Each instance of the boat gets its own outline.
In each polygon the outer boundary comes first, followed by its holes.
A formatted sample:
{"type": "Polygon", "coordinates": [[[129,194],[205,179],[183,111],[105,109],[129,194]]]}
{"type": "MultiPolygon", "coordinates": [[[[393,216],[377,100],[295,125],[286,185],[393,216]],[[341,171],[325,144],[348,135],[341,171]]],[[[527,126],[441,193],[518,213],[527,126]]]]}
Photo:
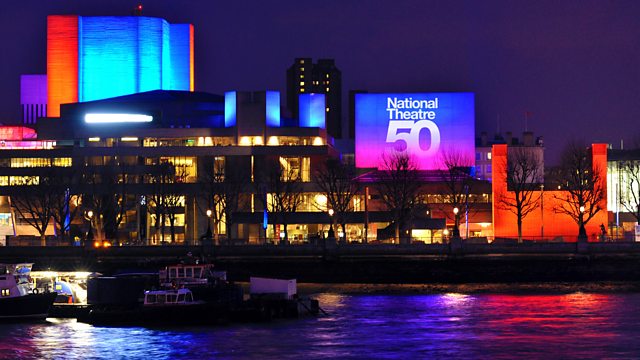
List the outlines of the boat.
{"type": "Polygon", "coordinates": [[[35,287],[30,275],[33,263],[20,263],[18,264],[0,264],[0,321],[42,320],[46,318],[53,303],[57,296],[57,292],[41,292],[35,287]]]}
{"type": "Polygon", "coordinates": [[[175,289],[149,290],[144,292],[144,303],[131,307],[115,307],[111,306],[103,307],[99,306],[91,309],[87,316],[78,320],[97,325],[150,325],[173,326],[196,325],[213,325],[228,322],[228,307],[213,303],[194,299],[192,292],[186,288],[175,289]]]}

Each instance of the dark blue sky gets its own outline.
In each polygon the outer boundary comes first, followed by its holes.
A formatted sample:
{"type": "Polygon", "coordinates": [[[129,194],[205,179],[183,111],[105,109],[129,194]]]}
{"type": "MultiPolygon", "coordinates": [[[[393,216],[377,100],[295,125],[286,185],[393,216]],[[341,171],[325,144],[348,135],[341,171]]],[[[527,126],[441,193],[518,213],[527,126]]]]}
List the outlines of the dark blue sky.
{"type": "MultiPolygon", "coordinates": [[[[364,89],[375,92],[466,91],[476,92],[476,132],[484,130],[494,134],[499,117],[501,130],[519,133],[524,130],[524,112],[530,111],[529,129],[545,138],[548,159],[554,162],[566,139],[572,138],[613,143],[616,148],[624,138],[626,148],[640,133],[640,3],[635,0],[525,1],[501,0],[451,1],[409,0],[292,0],[256,1],[166,0],[162,1],[143,1],[144,15],[162,17],[173,23],[189,22],[195,25],[196,89],[216,93],[231,89],[246,90],[276,89],[285,92],[285,71],[295,57],[333,57],[343,73],[343,92],[353,89],[364,89]]],[[[19,119],[19,74],[45,73],[46,49],[46,15],[76,13],[82,15],[128,15],[137,1],[111,1],[65,0],[47,1],[23,0],[5,2],[0,13],[0,34],[2,46],[0,55],[0,122],[11,123],[19,119]]]]}

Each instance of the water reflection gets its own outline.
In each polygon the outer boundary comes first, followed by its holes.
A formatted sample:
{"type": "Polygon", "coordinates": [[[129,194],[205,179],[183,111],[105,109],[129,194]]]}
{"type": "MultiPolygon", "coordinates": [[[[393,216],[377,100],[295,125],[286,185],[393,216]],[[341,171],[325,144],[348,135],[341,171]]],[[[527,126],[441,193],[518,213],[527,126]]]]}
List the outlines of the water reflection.
{"type": "Polygon", "coordinates": [[[246,358],[274,359],[293,358],[317,359],[324,358],[475,358],[508,359],[516,357],[536,358],[636,358],[640,356],[640,345],[634,341],[640,334],[639,320],[640,294],[594,294],[577,293],[564,295],[474,295],[452,294],[428,295],[354,295],[322,294],[318,296],[328,316],[262,324],[248,324],[208,328],[204,327],[186,328],[96,327],[71,320],[53,320],[49,323],[0,325],[0,359],[93,359],[136,358],[155,359],[246,358]]]}

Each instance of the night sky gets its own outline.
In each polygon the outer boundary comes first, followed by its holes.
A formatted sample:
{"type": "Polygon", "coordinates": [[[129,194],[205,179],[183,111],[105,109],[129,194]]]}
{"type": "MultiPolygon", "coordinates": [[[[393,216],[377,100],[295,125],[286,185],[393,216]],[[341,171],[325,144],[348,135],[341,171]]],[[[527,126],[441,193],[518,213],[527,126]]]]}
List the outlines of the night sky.
{"type": "MultiPolygon", "coordinates": [[[[523,132],[525,112],[530,112],[528,129],[545,138],[547,161],[554,162],[566,139],[613,143],[617,149],[622,138],[628,148],[639,135],[640,101],[640,0],[521,1],[505,0],[447,1],[411,0],[318,0],[230,1],[192,0],[185,1],[167,0],[163,1],[143,1],[144,15],[162,17],[173,23],[189,22],[195,25],[196,90],[222,94],[226,90],[281,90],[284,106],[286,70],[295,57],[333,58],[342,71],[345,115],[348,89],[361,89],[373,92],[466,91],[476,92],[476,132],[486,131],[493,135],[499,125],[502,131],[523,132]]],[[[19,121],[19,74],[46,73],[46,16],[50,14],[109,15],[129,15],[137,1],[110,1],[64,0],[48,1],[23,0],[4,2],[0,15],[0,80],[0,121],[11,124],[19,121]]]]}

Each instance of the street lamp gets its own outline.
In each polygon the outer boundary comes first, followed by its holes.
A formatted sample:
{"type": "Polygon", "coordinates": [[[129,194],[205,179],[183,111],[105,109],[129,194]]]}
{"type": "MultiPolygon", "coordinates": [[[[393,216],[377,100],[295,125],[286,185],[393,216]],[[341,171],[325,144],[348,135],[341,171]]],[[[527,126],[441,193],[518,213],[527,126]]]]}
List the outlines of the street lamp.
{"type": "Polygon", "coordinates": [[[212,236],[211,223],[212,210],[211,209],[207,209],[206,211],[207,221],[207,230],[205,234],[205,238],[208,240],[211,240],[212,236]]]}
{"type": "Polygon", "coordinates": [[[329,209],[328,212],[330,219],[330,228],[328,232],[328,238],[335,238],[335,234],[333,228],[333,219],[334,211],[333,209],[329,209]]]}
{"type": "Polygon", "coordinates": [[[584,226],[584,221],[583,216],[584,218],[585,207],[580,205],[579,209],[580,213],[579,218],[579,230],[578,241],[587,241],[587,237],[586,230],[584,226]]]}
{"type": "Polygon", "coordinates": [[[91,244],[93,241],[94,236],[92,230],[92,219],[94,215],[93,211],[91,210],[90,210],[86,212],[86,217],[85,217],[89,224],[89,228],[86,236],[85,243],[86,244],[91,244]]]}
{"type": "Polygon", "coordinates": [[[454,217],[454,228],[452,236],[455,238],[459,238],[460,235],[459,230],[459,220],[458,216],[459,212],[459,208],[458,207],[454,207],[453,209],[454,217]]]}

